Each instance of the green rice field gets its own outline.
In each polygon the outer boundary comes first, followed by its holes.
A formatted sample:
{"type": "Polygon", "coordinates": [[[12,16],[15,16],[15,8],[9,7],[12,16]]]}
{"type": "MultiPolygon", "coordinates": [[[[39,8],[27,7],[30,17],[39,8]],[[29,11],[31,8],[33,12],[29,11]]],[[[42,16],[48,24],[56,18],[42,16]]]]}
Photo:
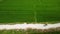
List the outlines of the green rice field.
{"type": "MultiPolygon", "coordinates": [[[[38,22],[36,23],[43,22],[50,22],[51,23],[52,22],[57,23],[55,22],[60,22],[60,0],[0,0],[0,23],[10,23],[21,22],[19,23],[27,22],[29,23],[34,22],[32,23],[38,22]]],[[[29,33],[23,32],[21,30],[19,31],[9,30],[11,31],[6,30],[8,31],[5,30],[4,31],[0,31],[1,34],[27,34],[29,33]]],[[[28,34],[32,34],[60,34],[60,30],[59,32],[54,32],[40,33],[41,32],[38,33],[33,31],[33,32],[28,34]]]]}
{"type": "Polygon", "coordinates": [[[49,22],[56,21],[60,21],[60,0],[0,0],[0,21],[1,23],[8,22],[49,22]]]}

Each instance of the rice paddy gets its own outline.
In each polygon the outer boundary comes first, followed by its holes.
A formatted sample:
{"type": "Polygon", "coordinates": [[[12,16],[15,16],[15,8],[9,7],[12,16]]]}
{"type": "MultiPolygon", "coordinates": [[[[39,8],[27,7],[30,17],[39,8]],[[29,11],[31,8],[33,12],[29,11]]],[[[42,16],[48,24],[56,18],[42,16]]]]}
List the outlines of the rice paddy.
{"type": "MultiPolygon", "coordinates": [[[[52,23],[60,23],[60,0],[0,0],[0,24],[5,24],[14,23],[12,24],[19,23],[24,23],[25,22],[29,24],[30,23],[47,23],[45,22],[52,23]]],[[[3,34],[60,34],[60,31],[51,32],[43,33],[39,32],[39,33],[35,31],[35,33],[33,29],[33,32],[29,33],[28,32],[30,31],[27,32],[23,30],[20,31],[19,29],[19,31],[15,30],[1,30],[0,33],[3,34]]]]}

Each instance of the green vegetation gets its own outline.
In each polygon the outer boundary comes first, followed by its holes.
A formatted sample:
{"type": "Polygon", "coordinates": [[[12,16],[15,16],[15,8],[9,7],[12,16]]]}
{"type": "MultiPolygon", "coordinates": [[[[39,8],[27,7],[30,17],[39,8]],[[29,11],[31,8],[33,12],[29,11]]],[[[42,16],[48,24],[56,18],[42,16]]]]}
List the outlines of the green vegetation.
{"type": "Polygon", "coordinates": [[[60,31],[50,32],[41,32],[37,31],[33,30],[35,31],[31,30],[27,31],[21,30],[16,31],[18,30],[0,30],[0,33],[3,34],[60,34],[60,31]]]}
{"type": "MultiPolygon", "coordinates": [[[[52,22],[57,23],[55,22],[60,22],[60,0],[0,0],[0,23],[8,23],[12,22],[13,23],[20,22],[21,23],[26,22],[30,23],[31,22],[35,23],[36,22],[42,22],[40,23],[44,22],[48,22],[51,23],[52,22]]],[[[21,31],[14,31],[12,32],[12,30],[10,31],[0,31],[1,34],[13,34],[13,33],[16,34],[26,34],[24,33],[25,32],[21,33],[21,31]]],[[[60,34],[60,30],[59,32],[52,32],[48,33],[50,32],[45,33],[41,33],[42,34],[60,34]]],[[[32,34],[41,34],[39,33],[33,32],[34,33],[29,33],[32,34]]]]}
{"type": "Polygon", "coordinates": [[[56,21],[60,21],[60,0],[4,0],[0,1],[0,20],[1,24],[3,22],[36,22],[34,21],[39,22],[49,22],[56,21]],[[36,12],[36,13],[35,14],[35,12],[36,12]]]}

